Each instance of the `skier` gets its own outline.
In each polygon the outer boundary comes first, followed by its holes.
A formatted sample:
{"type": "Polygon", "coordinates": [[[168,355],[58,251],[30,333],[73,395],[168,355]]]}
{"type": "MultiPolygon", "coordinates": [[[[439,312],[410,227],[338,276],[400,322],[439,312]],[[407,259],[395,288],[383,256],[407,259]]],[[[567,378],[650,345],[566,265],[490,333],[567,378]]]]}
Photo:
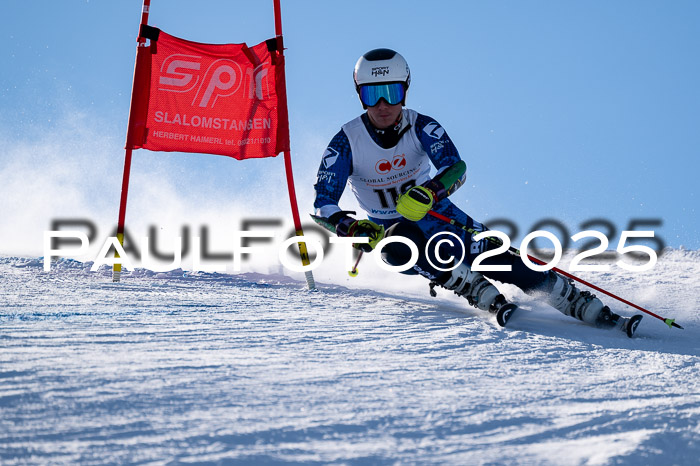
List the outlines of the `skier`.
{"type": "MultiPolygon", "coordinates": [[[[476,231],[484,231],[484,226],[456,207],[448,198],[465,181],[466,165],[446,132],[435,119],[404,107],[411,78],[408,64],[400,54],[390,49],[381,48],[369,51],[358,60],[354,69],[354,83],[361,103],[366,112],[342,126],[323,154],[315,186],[315,219],[340,237],[368,237],[369,243],[355,243],[354,247],[370,253],[385,236],[402,236],[412,241],[422,253],[413,268],[401,273],[419,274],[431,280],[431,292],[436,284],[466,298],[472,306],[499,314],[499,324],[504,325],[515,306],[508,302],[488,278],[517,286],[529,294],[544,293],[547,302],[564,314],[601,328],[618,328],[632,336],[641,318],[637,315],[629,319],[615,314],[591,293],[577,289],[571,281],[554,272],[537,272],[530,269],[514,254],[502,254],[486,260],[482,264],[510,264],[511,272],[486,272],[482,274],[471,270],[470,265],[479,254],[495,246],[485,238],[476,243],[465,230],[453,229],[465,246],[465,259],[450,271],[442,271],[435,267],[437,256],[425,248],[428,239],[437,233],[444,232],[447,224],[428,214],[431,209],[476,231]],[[362,209],[366,211],[368,219],[355,219],[356,213],[342,210],[339,201],[348,181],[362,209]],[[438,171],[430,177],[431,163],[438,171]]],[[[383,260],[392,265],[403,265],[409,261],[411,251],[403,244],[393,242],[382,249],[383,260]]],[[[439,257],[462,257],[461,245],[442,242],[439,257]]]]}

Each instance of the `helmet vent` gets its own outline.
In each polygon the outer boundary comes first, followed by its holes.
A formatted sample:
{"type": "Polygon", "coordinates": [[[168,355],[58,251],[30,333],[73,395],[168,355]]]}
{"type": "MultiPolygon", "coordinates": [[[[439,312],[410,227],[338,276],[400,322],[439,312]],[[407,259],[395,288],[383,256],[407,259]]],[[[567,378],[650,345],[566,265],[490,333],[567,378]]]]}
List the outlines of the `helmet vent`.
{"type": "Polygon", "coordinates": [[[384,48],[378,48],[380,49],[375,49],[368,52],[364,54],[364,58],[369,61],[388,60],[394,57],[397,53],[393,50],[384,48]]]}

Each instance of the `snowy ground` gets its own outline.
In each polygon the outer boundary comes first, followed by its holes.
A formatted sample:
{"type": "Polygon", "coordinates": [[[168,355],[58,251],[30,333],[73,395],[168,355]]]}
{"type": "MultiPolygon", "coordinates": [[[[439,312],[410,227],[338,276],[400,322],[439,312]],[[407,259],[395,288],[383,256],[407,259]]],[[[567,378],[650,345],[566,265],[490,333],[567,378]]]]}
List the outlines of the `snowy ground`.
{"type": "MultiPolygon", "coordinates": [[[[46,274],[38,260],[0,257],[0,463],[104,463],[241,462],[523,464],[697,464],[700,452],[700,317],[697,312],[700,277],[700,252],[675,250],[665,253],[651,272],[633,275],[616,268],[615,273],[583,276],[659,314],[675,317],[685,330],[671,329],[648,315],[633,341],[618,333],[588,328],[507,287],[506,293],[523,304],[505,331],[491,318],[442,292],[437,298],[406,298],[398,294],[320,284],[321,292],[309,293],[302,282],[277,276],[134,272],[115,285],[104,272],[92,273],[80,262],[62,261],[46,274]]],[[[630,309],[606,300],[617,311],[630,316],[630,309]]]]}

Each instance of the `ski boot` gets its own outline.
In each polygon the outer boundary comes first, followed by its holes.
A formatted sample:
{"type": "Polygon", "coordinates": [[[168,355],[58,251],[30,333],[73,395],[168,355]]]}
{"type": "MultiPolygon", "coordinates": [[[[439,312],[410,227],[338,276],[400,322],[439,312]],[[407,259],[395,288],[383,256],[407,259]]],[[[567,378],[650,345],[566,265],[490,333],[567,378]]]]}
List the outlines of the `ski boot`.
{"type": "Polygon", "coordinates": [[[587,291],[581,291],[575,287],[572,280],[568,280],[555,273],[555,281],[551,292],[547,300],[549,304],[564,314],[582,321],[599,328],[609,329],[616,328],[626,333],[628,337],[632,337],[642,318],[640,314],[630,318],[626,318],[612,312],[609,307],[604,305],[595,295],[587,291]]]}
{"type": "Polygon", "coordinates": [[[597,326],[600,328],[616,328],[625,333],[629,338],[633,338],[637,328],[643,317],[642,315],[635,315],[629,318],[612,313],[606,305],[601,312],[597,320],[597,326]]]}
{"type": "Polygon", "coordinates": [[[515,304],[508,303],[505,298],[491,282],[486,279],[483,275],[477,272],[473,272],[466,264],[460,264],[457,268],[451,271],[451,274],[439,281],[431,281],[430,285],[430,292],[431,296],[436,296],[435,286],[440,286],[452,291],[459,296],[463,297],[474,307],[496,314],[498,324],[503,327],[505,326],[507,321],[517,307],[515,304]]]}

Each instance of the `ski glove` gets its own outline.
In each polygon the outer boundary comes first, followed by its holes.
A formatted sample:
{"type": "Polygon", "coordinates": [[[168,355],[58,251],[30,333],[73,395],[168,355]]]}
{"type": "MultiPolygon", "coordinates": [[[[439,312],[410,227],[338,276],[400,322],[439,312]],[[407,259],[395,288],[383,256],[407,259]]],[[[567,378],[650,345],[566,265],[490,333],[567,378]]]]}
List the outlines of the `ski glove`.
{"type": "Polygon", "coordinates": [[[415,186],[399,197],[396,208],[397,212],[407,219],[413,221],[418,221],[425,217],[431,209],[436,198],[435,192],[423,186],[415,186]]]}
{"type": "Polygon", "coordinates": [[[369,237],[369,243],[353,243],[353,247],[354,247],[365,252],[371,252],[384,237],[385,229],[383,225],[379,225],[369,220],[356,220],[349,227],[347,236],[358,237],[369,237]]]}

